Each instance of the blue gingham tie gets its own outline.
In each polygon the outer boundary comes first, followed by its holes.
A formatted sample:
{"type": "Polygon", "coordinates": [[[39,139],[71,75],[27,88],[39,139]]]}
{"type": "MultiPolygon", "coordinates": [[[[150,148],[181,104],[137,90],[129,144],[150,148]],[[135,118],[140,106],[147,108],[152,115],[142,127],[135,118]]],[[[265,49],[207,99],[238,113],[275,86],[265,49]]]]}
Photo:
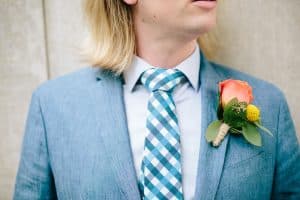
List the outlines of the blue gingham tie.
{"type": "Polygon", "coordinates": [[[148,200],[156,200],[183,199],[181,165],[180,158],[181,154],[180,147],[180,136],[178,124],[178,120],[176,116],[175,105],[172,95],[173,90],[181,83],[186,82],[187,80],[183,73],[176,69],[151,68],[144,72],[141,77],[141,81],[146,88],[151,92],[148,104],[146,128],[147,127],[143,157],[141,169],[141,174],[140,185],[143,199],[148,200]]]}

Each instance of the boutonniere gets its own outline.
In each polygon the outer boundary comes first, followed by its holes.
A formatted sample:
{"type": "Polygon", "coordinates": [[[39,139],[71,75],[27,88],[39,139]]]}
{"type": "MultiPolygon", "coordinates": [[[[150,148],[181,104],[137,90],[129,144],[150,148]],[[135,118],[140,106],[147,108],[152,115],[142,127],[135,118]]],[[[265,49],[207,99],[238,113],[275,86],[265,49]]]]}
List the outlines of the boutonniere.
{"type": "Polygon", "coordinates": [[[256,146],[262,146],[261,136],[258,129],[261,129],[267,133],[271,135],[273,134],[261,124],[260,113],[259,108],[250,103],[253,101],[252,88],[247,82],[239,80],[228,79],[223,81],[219,83],[219,102],[217,114],[218,116],[218,120],[211,122],[206,131],[206,141],[211,142],[214,147],[218,147],[229,131],[233,134],[239,134],[243,136],[248,142],[256,146]]]}

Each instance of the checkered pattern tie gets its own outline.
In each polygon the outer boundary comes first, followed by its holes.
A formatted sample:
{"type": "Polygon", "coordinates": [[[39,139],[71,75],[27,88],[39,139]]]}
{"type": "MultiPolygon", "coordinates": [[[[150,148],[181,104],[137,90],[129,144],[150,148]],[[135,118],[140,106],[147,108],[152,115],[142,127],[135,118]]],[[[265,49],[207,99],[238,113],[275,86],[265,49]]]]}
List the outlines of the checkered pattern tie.
{"type": "Polygon", "coordinates": [[[175,105],[172,96],[172,92],[179,84],[187,81],[187,80],[183,73],[176,69],[151,68],[143,73],[141,77],[141,81],[146,88],[151,92],[148,104],[147,120],[146,124],[147,130],[145,141],[144,151],[141,169],[140,187],[142,192],[143,199],[148,200],[156,200],[183,199],[181,167],[180,157],[181,153],[180,148],[180,136],[177,116],[176,118],[175,105]]]}

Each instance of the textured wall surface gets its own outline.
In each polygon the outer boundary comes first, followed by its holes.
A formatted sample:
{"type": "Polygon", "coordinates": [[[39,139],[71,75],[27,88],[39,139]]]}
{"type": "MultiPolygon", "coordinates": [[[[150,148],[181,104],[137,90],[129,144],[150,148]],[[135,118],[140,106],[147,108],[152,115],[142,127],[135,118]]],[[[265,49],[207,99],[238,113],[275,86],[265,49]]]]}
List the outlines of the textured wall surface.
{"type": "Polygon", "coordinates": [[[80,45],[82,41],[85,30],[83,26],[82,14],[81,9],[81,0],[66,0],[62,1],[58,0],[51,0],[45,1],[45,19],[47,34],[48,53],[49,67],[49,77],[55,77],[77,69],[83,65],[80,61],[79,51],[80,45]]]}
{"type": "MultiPolygon", "coordinates": [[[[80,61],[78,54],[78,48],[85,32],[82,21],[80,6],[82,0],[67,0],[63,1],[57,0],[0,0],[0,138],[0,199],[11,199],[18,163],[26,116],[32,91],[39,84],[49,78],[53,78],[84,66],[80,61]]],[[[300,138],[300,129],[300,105],[296,103],[300,98],[300,67],[300,55],[300,44],[299,40],[300,30],[300,0],[291,0],[283,2],[278,0],[225,0],[219,11],[219,24],[217,29],[220,46],[216,52],[216,61],[272,82],[284,91],[291,109],[298,132],[300,138]]]]}
{"type": "Polygon", "coordinates": [[[14,179],[18,164],[22,138],[29,101],[32,90],[41,82],[47,80],[47,76],[45,44],[42,1],[38,0],[16,0],[10,1],[1,0],[0,9],[0,138],[0,200],[10,199],[14,184],[14,179]]]}

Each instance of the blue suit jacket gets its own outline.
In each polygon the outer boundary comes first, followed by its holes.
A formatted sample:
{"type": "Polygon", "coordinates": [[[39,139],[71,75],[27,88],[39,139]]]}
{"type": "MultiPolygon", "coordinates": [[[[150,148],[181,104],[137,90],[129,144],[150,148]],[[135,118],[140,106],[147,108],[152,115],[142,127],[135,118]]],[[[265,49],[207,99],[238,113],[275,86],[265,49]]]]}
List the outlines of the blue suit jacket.
{"type": "MultiPolygon", "coordinates": [[[[114,76],[111,72],[97,68],[88,67],[46,82],[38,87],[33,93],[27,119],[20,162],[15,184],[14,199],[87,199],[91,200],[102,199],[124,199],[135,200],[140,198],[126,121],[126,116],[123,98],[122,76],[114,76]]],[[[285,98],[281,91],[274,86],[268,83],[248,75],[208,61],[201,52],[200,75],[202,95],[202,116],[201,149],[200,149],[195,199],[235,199],[239,200],[268,199],[300,199],[300,151],[294,127],[285,98]],[[210,122],[217,119],[217,104],[218,82],[230,78],[247,81],[252,86],[255,99],[253,103],[261,108],[262,123],[274,134],[274,138],[262,132],[263,147],[256,147],[247,143],[242,136],[228,135],[219,148],[214,148],[206,142],[204,137],[206,128],[210,122]]]]}

